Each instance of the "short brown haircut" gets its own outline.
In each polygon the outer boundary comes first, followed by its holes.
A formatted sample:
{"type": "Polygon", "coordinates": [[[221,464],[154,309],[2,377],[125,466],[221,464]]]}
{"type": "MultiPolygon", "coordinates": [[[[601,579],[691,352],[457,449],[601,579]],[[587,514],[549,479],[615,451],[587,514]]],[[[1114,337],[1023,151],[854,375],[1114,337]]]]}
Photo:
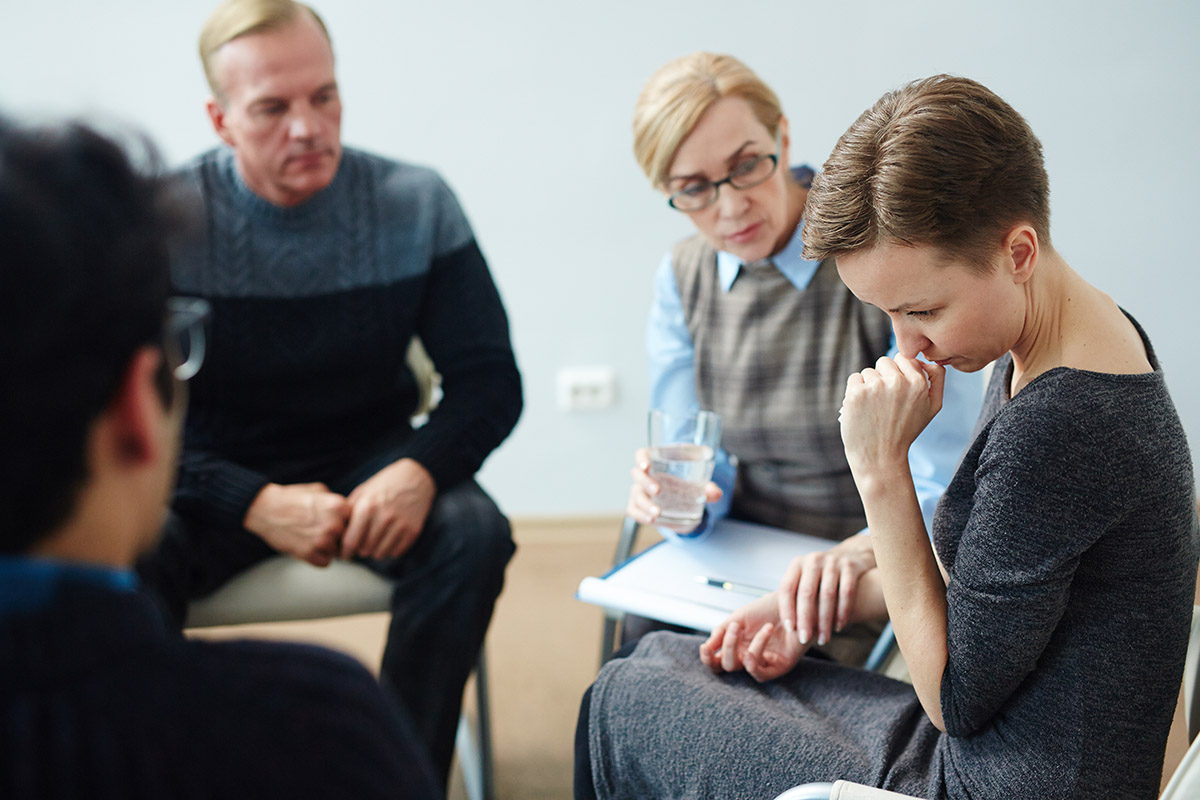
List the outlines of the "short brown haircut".
{"type": "Polygon", "coordinates": [[[735,96],[743,98],[773,138],[777,133],[782,115],[780,103],[774,92],[746,65],[732,56],[705,52],[695,52],[669,62],[657,70],[646,83],[635,105],[633,125],[635,158],[655,188],[662,188],[679,147],[709,107],[724,97],[735,96]]]}
{"type": "Polygon", "coordinates": [[[214,75],[213,59],[217,51],[227,43],[244,35],[283,28],[305,13],[310,14],[326,37],[330,39],[328,31],[319,15],[310,6],[290,0],[224,0],[213,12],[205,23],[199,38],[199,53],[210,89],[218,100],[224,100],[222,90],[214,75]]]}
{"type": "Polygon", "coordinates": [[[1040,143],[1025,120],[1010,105],[984,86],[967,78],[939,75],[919,80],[888,93],[860,116],[841,137],[810,190],[804,215],[804,258],[818,260],[891,242],[909,245],[932,245],[985,271],[991,267],[986,260],[1010,226],[1025,222],[1035,229],[1042,244],[1049,246],[1049,187],[1040,143]]]}

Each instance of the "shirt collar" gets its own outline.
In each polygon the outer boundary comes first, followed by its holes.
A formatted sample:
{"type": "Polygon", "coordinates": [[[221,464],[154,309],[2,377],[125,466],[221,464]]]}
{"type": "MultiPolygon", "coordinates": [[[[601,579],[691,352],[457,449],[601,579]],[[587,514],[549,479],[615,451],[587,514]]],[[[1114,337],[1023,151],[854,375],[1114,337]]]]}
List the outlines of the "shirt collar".
{"type": "Polygon", "coordinates": [[[0,556],[0,618],[7,614],[34,611],[50,604],[60,583],[79,581],[116,590],[131,591],[139,586],[138,580],[133,570],[115,568],[94,564],[17,556],[0,556]]]}
{"type": "MultiPolygon", "coordinates": [[[[801,238],[804,222],[802,218],[791,239],[782,251],[770,258],[776,267],[797,289],[803,291],[807,287],[821,262],[805,260],[802,255],[803,245],[801,238]]],[[[743,262],[740,258],[728,252],[718,251],[717,256],[718,278],[723,291],[729,292],[740,273],[743,262]]]]}

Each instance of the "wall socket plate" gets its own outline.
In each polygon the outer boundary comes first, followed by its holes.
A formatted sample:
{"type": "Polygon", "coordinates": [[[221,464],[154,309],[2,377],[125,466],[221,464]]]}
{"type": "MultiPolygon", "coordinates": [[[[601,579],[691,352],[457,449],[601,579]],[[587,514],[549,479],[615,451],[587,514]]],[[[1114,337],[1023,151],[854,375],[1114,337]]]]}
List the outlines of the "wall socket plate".
{"type": "Polygon", "coordinates": [[[557,403],[560,410],[569,411],[587,411],[608,409],[615,406],[617,397],[617,377],[615,368],[608,366],[577,366],[561,368],[557,371],[556,387],[557,403]]]}

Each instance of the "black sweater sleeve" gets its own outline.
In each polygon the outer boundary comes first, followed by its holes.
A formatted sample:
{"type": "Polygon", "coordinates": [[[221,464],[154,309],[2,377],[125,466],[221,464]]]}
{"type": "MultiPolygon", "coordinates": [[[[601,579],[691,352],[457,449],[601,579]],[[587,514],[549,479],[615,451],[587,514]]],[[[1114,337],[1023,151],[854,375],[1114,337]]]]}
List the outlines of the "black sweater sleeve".
{"type": "Polygon", "coordinates": [[[266,475],[225,458],[198,450],[184,450],[181,455],[177,480],[172,506],[180,514],[201,520],[215,528],[225,530],[242,528],[245,516],[252,502],[269,480],[266,475]]]}
{"type": "Polygon", "coordinates": [[[513,429],[522,409],[522,390],[520,377],[511,347],[507,317],[494,282],[476,242],[472,240],[457,249],[435,258],[429,276],[416,330],[442,379],[443,397],[425,425],[418,429],[408,444],[406,455],[422,463],[441,488],[473,476],[485,459],[513,429]]]}

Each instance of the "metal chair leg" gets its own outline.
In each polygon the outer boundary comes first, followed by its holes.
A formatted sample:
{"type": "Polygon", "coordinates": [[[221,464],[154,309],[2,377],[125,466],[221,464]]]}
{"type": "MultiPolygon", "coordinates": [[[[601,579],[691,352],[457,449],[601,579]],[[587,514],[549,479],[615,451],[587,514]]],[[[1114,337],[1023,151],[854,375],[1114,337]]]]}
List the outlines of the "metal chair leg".
{"type": "Polygon", "coordinates": [[[491,734],[485,651],[481,648],[475,669],[476,721],[474,732],[464,712],[460,717],[456,738],[456,749],[467,795],[470,800],[494,800],[493,758],[491,746],[491,734]]]}
{"type": "Polygon", "coordinates": [[[478,740],[479,744],[483,800],[493,800],[495,795],[494,786],[493,761],[489,698],[485,651],[481,646],[476,668],[476,684],[478,740]]]}
{"type": "Polygon", "coordinates": [[[623,613],[606,610],[602,635],[600,658],[601,667],[611,659],[617,647],[618,624],[624,617],[623,613]]]}
{"type": "MultiPolygon", "coordinates": [[[[618,624],[624,617],[623,613],[612,611],[606,609],[601,645],[600,662],[601,667],[610,660],[618,645],[618,624]]],[[[628,560],[635,545],[640,525],[630,517],[625,517],[614,554],[612,566],[616,567],[628,560]]]]}
{"type": "Polygon", "coordinates": [[[625,517],[613,560],[614,568],[627,560],[630,556],[637,537],[640,526],[638,522],[629,517],[625,517]]]}
{"type": "Polygon", "coordinates": [[[893,651],[896,645],[896,640],[890,621],[882,631],[864,665],[864,669],[869,671],[878,672],[884,667],[888,657],[893,651]]]}

